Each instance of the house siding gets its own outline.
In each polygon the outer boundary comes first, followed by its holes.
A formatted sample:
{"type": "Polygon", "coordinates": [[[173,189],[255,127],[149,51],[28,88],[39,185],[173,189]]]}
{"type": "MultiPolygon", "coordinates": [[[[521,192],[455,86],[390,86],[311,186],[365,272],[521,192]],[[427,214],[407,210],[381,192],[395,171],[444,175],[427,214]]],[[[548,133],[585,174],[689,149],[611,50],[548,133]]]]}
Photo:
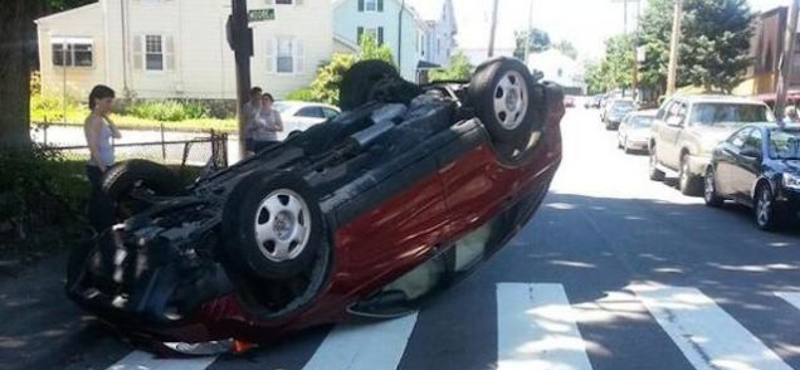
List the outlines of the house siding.
{"type": "Polygon", "coordinates": [[[418,49],[416,41],[425,30],[414,14],[407,10],[403,11],[402,53],[398,53],[399,16],[401,8],[400,4],[393,0],[384,0],[384,12],[358,12],[358,0],[343,0],[333,10],[335,19],[334,32],[339,36],[350,42],[357,44],[357,33],[358,27],[371,28],[384,27],[384,43],[391,48],[396,64],[398,64],[397,58],[401,55],[400,68],[400,73],[407,80],[416,80],[416,67],[421,59],[422,51],[418,49]]]}
{"type": "MultiPolygon", "coordinates": [[[[102,0],[93,12],[82,12],[67,16],[48,17],[39,21],[40,45],[47,45],[48,34],[72,32],[73,36],[92,31],[98,55],[109,45],[108,53],[95,61],[98,71],[92,71],[90,78],[68,77],[69,84],[76,86],[75,91],[85,91],[97,83],[106,83],[120,90],[127,90],[127,95],[150,99],[177,98],[212,99],[235,99],[236,94],[234,57],[226,39],[226,21],[231,12],[230,3],[224,0],[133,0],[125,2],[102,0]],[[173,45],[172,69],[163,71],[144,71],[143,55],[135,51],[146,35],[160,35],[173,45]]],[[[251,60],[252,83],[263,87],[278,98],[295,89],[307,86],[313,79],[316,66],[322,61],[329,59],[333,49],[331,0],[303,0],[301,5],[265,5],[265,0],[251,0],[248,4],[250,9],[275,7],[276,21],[254,23],[254,56],[251,60]],[[278,35],[290,36],[301,42],[305,52],[302,56],[304,72],[288,75],[268,74],[266,40],[278,35]]],[[[51,57],[44,49],[41,53],[43,84],[49,88],[57,86],[53,72],[45,70],[51,57]]]]}

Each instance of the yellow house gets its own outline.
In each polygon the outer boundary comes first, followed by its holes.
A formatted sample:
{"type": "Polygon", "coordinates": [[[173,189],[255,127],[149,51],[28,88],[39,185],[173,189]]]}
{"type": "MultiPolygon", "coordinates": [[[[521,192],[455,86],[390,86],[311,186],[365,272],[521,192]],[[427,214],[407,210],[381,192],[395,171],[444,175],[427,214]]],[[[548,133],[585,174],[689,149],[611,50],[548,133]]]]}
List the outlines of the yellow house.
{"type": "MultiPolygon", "coordinates": [[[[43,91],[84,99],[95,84],[106,84],[128,96],[149,99],[179,98],[198,99],[235,99],[236,93],[233,53],[227,43],[226,22],[231,12],[230,0],[101,0],[96,3],[46,17],[37,20],[40,64],[43,91]]],[[[290,91],[310,85],[319,64],[331,57],[334,46],[331,0],[248,0],[249,10],[274,9],[275,20],[252,21],[251,26],[254,30],[254,56],[251,61],[252,82],[280,98],[290,91]]]]}

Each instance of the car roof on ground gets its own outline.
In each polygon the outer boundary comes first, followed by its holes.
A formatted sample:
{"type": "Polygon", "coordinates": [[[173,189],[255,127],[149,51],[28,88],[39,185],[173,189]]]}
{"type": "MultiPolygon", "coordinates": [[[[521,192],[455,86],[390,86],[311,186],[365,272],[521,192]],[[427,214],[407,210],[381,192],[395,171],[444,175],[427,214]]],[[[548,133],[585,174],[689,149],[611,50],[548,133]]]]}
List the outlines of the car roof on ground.
{"type": "Polygon", "coordinates": [[[674,98],[693,103],[727,103],[748,104],[763,105],[764,103],[760,101],[747,97],[728,95],[699,94],[701,95],[679,95],[674,98]]]}

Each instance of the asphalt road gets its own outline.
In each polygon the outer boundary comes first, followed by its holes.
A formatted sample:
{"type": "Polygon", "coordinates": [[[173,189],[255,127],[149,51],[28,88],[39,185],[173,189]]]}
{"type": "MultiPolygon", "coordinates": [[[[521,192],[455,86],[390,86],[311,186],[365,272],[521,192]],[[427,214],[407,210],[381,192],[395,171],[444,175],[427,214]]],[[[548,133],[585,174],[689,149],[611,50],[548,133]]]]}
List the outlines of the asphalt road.
{"type": "Polygon", "coordinates": [[[565,158],[547,200],[529,225],[506,247],[468,279],[441,294],[415,315],[394,321],[322,328],[287,339],[283,344],[256,350],[246,355],[203,359],[158,361],[133,350],[65,300],[53,271],[60,269],[57,258],[17,279],[0,282],[0,319],[0,352],[1,369],[324,369],[428,369],[451,370],[525,369],[668,370],[699,369],[758,370],[800,369],[800,223],[785,232],[770,234],[756,230],[747,209],[732,205],[719,209],[707,209],[700,198],[683,197],[670,185],[647,180],[647,156],[627,155],[616,149],[615,134],[601,128],[596,110],[570,109],[564,121],[565,158]]]}

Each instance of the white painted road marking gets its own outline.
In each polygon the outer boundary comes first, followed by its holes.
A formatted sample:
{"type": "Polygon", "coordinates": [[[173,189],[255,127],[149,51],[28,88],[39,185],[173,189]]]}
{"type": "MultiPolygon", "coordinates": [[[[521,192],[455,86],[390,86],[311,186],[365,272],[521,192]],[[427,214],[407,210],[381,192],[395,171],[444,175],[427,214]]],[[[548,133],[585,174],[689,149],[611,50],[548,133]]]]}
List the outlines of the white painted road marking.
{"type": "Polygon", "coordinates": [[[631,287],[641,301],[683,353],[687,359],[696,369],[709,370],[793,370],[785,362],[712,300],[697,289],[687,288],[678,288],[655,285],[638,285],[631,287]]]}
{"type": "Polygon", "coordinates": [[[390,370],[397,369],[417,320],[417,313],[408,316],[388,321],[361,325],[349,324],[343,324],[336,327],[331,331],[309,361],[302,370],[390,370]]]}
{"type": "Polygon", "coordinates": [[[586,351],[586,345],[579,332],[575,318],[575,313],[570,305],[563,287],[559,284],[528,284],[502,283],[497,286],[498,342],[498,370],[592,370],[586,351]]]}
{"type": "Polygon", "coordinates": [[[790,292],[778,292],[774,294],[783,299],[792,305],[799,309],[800,309],[800,293],[790,292]]]}
{"type": "Polygon", "coordinates": [[[210,366],[215,361],[217,357],[203,357],[183,359],[157,359],[151,354],[140,351],[134,351],[121,360],[106,370],[203,370],[210,366]]]}

